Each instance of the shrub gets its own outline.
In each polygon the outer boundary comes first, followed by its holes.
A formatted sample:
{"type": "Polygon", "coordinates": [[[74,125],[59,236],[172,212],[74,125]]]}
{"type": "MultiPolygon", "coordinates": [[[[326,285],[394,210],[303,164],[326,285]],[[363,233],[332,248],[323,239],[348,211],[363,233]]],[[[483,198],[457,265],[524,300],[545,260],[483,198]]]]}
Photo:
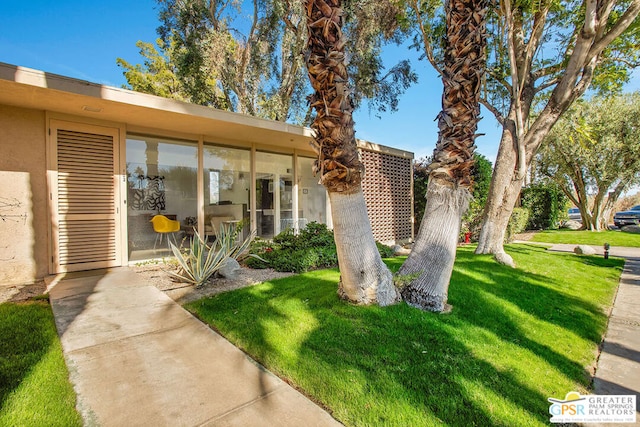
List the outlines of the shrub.
{"type": "Polygon", "coordinates": [[[529,220],[530,213],[528,208],[514,208],[508,224],[505,239],[507,242],[511,242],[516,234],[518,234],[524,231],[529,220]]]}
{"type": "Polygon", "coordinates": [[[237,241],[239,230],[221,226],[216,244],[209,247],[204,239],[196,232],[191,240],[188,249],[182,250],[170,242],[170,246],[178,266],[177,272],[171,272],[172,275],[180,280],[200,287],[206,282],[223,266],[226,259],[231,257],[239,261],[250,255],[253,260],[256,256],[248,253],[252,241],[256,233],[252,233],[242,242],[237,241]]]}
{"type": "Polygon", "coordinates": [[[484,210],[484,205],[475,199],[473,199],[470,204],[468,209],[462,218],[459,239],[460,241],[464,241],[464,237],[467,232],[471,233],[471,241],[478,241],[481,229],[484,210]]]}
{"type": "Polygon", "coordinates": [[[294,234],[294,230],[291,228],[287,228],[273,238],[273,243],[277,245],[282,249],[297,249],[299,244],[301,243],[299,238],[294,234]]]}
{"type": "Polygon", "coordinates": [[[392,248],[377,241],[376,240],[376,245],[379,253],[382,258],[389,258],[394,256],[395,254],[393,248],[392,248]]]}
{"type": "MultiPolygon", "coordinates": [[[[251,258],[246,259],[245,263],[248,267],[258,269],[271,267],[278,271],[284,271],[300,273],[319,268],[335,267],[338,263],[338,259],[333,232],[323,224],[311,222],[296,236],[291,229],[285,230],[273,238],[271,242],[261,239],[256,239],[251,245],[249,252],[254,255],[258,255],[261,259],[251,258]]],[[[391,257],[395,254],[391,248],[376,242],[379,251],[382,257],[391,257]]]]}
{"type": "Polygon", "coordinates": [[[219,250],[215,250],[207,245],[196,231],[188,248],[183,252],[170,241],[170,247],[180,267],[177,272],[171,272],[172,275],[182,281],[199,286],[203,285],[212,275],[222,267],[223,263],[230,253],[229,247],[223,247],[219,250]]]}
{"type": "Polygon", "coordinates": [[[322,247],[335,246],[334,236],[333,231],[329,230],[326,225],[315,222],[311,222],[302,230],[300,232],[298,239],[301,243],[301,247],[322,247]]]}
{"type": "Polygon", "coordinates": [[[271,262],[271,267],[278,271],[286,271],[298,273],[305,272],[318,267],[319,257],[315,251],[307,249],[291,250],[285,250],[280,250],[279,256],[274,257],[271,262]]]}
{"type": "Polygon", "coordinates": [[[528,229],[558,229],[562,220],[566,213],[567,203],[567,198],[557,186],[553,184],[539,183],[530,186],[522,190],[522,207],[527,207],[530,211],[529,220],[527,226],[528,229]]]}

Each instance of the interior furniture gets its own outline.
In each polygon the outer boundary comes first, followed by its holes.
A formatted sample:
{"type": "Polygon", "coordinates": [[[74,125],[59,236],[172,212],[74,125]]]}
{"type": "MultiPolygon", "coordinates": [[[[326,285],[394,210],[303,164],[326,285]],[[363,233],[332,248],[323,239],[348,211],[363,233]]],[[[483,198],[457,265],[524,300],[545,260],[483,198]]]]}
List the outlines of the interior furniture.
{"type": "Polygon", "coordinates": [[[167,246],[169,246],[169,236],[172,236],[174,241],[174,245],[178,246],[177,245],[174,234],[173,233],[180,231],[180,221],[170,219],[166,216],[162,215],[156,215],[151,218],[150,222],[152,223],[154,231],[156,232],[156,239],[154,243],[154,251],[159,239],[162,245],[162,241],[163,235],[167,235],[167,246]]]}

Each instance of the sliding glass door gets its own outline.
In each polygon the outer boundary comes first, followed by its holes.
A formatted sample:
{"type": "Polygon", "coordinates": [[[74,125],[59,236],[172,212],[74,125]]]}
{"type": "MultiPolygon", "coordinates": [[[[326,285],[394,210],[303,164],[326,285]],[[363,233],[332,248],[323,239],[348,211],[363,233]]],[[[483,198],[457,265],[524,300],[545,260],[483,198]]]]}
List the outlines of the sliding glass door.
{"type": "Polygon", "coordinates": [[[292,226],[294,217],[292,192],[293,186],[293,157],[289,155],[261,152],[256,152],[256,224],[258,236],[265,238],[272,238],[285,228],[292,226]]]}

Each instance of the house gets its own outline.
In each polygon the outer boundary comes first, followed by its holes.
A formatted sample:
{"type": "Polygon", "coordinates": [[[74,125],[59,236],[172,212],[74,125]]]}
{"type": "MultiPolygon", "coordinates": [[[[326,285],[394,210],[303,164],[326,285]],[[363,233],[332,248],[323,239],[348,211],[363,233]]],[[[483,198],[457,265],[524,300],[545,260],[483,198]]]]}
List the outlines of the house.
{"type": "MultiPolygon", "coordinates": [[[[312,220],[332,225],[327,193],[312,174],[311,129],[218,110],[0,63],[0,225],[0,284],[28,283],[54,273],[118,266],[167,254],[166,244],[158,244],[150,218],[159,212],[179,222],[183,235],[192,234],[194,227],[206,236],[220,223],[245,224],[266,239],[289,227],[299,229],[312,220]]],[[[363,186],[376,239],[386,243],[403,243],[413,239],[412,153],[366,142],[358,142],[367,171],[363,186]]]]}

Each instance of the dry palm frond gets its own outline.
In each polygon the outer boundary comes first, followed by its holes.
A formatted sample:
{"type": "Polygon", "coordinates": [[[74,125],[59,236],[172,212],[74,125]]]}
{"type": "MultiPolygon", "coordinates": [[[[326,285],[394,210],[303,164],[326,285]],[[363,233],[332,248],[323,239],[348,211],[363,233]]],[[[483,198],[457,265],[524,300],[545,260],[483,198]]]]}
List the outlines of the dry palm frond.
{"type": "Polygon", "coordinates": [[[315,130],[315,140],[310,144],[318,156],[314,166],[314,173],[320,175],[320,182],[326,186],[329,191],[352,192],[357,190],[360,186],[364,168],[358,156],[352,113],[353,109],[347,84],[348,78],[344,52],[345,40],[342,30],[343,14],[340,0],[305,0],[309,35],[308,41],[307,66],[310,81],[315,93],[308,97],[311,106],[316,110],[317,115],[311,127],[315,130]]]}
{"type": "Polygon", "coordinates": [[[448,48],[445,54],[445,64],[442,77],[444,85],[442,104],[443,108],[438,117],[439,136],[437,145],[434,151],[434,160],[430,167],[431,176],[455,186],[468,187],[472,185],[471,171],[475,146],[476,131],[480,113],[479,99],[481,83],[486,61],[486,43],[484,17],[487,12],[488,0],[474,0],[458,1],[450,0],[446,2],[448,48]]]}

